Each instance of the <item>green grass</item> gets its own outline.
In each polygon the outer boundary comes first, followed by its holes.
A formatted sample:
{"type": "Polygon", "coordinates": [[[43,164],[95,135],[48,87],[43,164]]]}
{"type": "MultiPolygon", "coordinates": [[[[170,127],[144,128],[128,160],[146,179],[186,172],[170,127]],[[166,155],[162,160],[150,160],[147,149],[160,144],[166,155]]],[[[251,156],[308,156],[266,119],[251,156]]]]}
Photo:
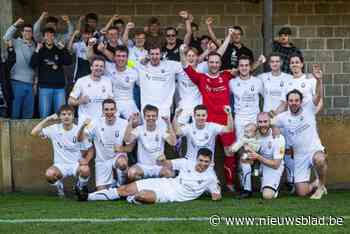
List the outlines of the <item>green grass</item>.
{"type": "Polygon", "coordinates": [[[147,222],[85,223],[35,223],[17,224],[0,223],[0,233],[168,233],[233,233],[237,232],[254,233],[288,233],[330,233],[350,233],[350,191],[330,191],[329,195],[320,200],[313,200],[284,195],[273,201],[265,201],[256,196],[252,199],[242,200],[233,199],[232,195],[225,194],[223,201],[213,202],[208,198],[202,198],[193,202],[182,203],[147,205],[138,206],[129,204],[124,201],[96,202],[77,202],[73,198],[61,199],[51,196],[24,194],[16,193],[0,195],[0,219],[46,219],[69,218],[97,218],[101,219],[122,218],[171,217],[209,217],[215,214],[222,216],[253,216],[257,217],[276,216],[327,216],[347,216],[344,225],[340,226],[229,226],[222,224],[215,227],[211,226],[208,221],[147,222]]]}

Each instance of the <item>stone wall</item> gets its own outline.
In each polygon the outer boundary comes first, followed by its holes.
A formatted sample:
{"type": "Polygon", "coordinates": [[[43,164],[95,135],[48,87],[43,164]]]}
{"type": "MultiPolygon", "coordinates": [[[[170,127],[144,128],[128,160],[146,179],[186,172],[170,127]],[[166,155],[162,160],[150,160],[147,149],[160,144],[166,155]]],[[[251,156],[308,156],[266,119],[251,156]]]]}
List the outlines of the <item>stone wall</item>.
{"type": "MultiPolygon", "coordinates": [[[[350,2],[346,0],[274,0],[273,13],[273,20],[275,32],[283,25],[291,26],[293,33],[292,41],[303,50],[307,63],[321,63],[325,76],[325,108],[322,114],[350,114],[350,34],[350,2]]],[[[13,2],[15,16],[24,15],[26,20],[32,20],[37,18],[42,10],[48,10],[50,14],[55,15],[70,14],[75,21],[80,15],[93,11],[99,14],[101,25],[113,14],[118,14],[126,21],[133,20],[138,27],[142,27],[146,21],[151,15],[159,17],[162,26],[176,26],[179,22],[178,11],[187,9],[194,15],[196,23],[200,25],[202,33],[206,33],[205,19],[209,16],[215,17],[215,30],[218,36],[222,38],[226,27],[234,25],[241,25],[245,31],[244,41],[248,47],[252,48],[256,57],[260,54],[263,46],[261,33],[262,15],[262,6],[263,0],[219,0],[215,1],[195,0],[190,1],[180,0],[170,1],[152,0],[69,0],[49,1],[39,0],[34,1],[18,0],[13,2]]]]}

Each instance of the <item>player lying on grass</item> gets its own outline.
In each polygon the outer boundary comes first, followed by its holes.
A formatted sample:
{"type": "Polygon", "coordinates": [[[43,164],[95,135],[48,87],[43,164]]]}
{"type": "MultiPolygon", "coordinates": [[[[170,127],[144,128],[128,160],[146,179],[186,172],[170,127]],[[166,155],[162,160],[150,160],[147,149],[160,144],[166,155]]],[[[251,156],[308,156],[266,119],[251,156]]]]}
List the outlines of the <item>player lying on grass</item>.
{"type": "Polygon", "coordinates": [[[48,182],[57,188],[57,194],[63,198],[64,194],[63,179],[68,176],[78,176],[76,188],[78,190],[87,191],[87,185],[90,174],[89,163],[93,155],[93,151],[86,151],[92,147],[91,143],[81,143],[77,141],[77,136],[79,129],[73,122],[74,116],[74,108],[68,105],[64,105],[60,107],[58,114],[54,114],[45,118],[32,129],[31,134],[33,136],[40,136],[44,139],[49,138],[52,142],[54,154],[54,163],[46,171],[45,175],[48,182]],[[47,126],[49,122],[55,122],[59,122],[48,126],[47,126]]]}
{"type": "Polygon", "coordinates": [[[212,200],[221,200],[221,192],[219,187],[217,178],[214,171],[208,169],[211,162],[212,152],[207,148],[199,149],[196,161],[184,159],[167,160],[163,162],[164,166],[168,166],[175,170],[179,170],[179,175],[175,178],[154,178],[139,180],[130,184],[116,188],[103,190],[92,193],[89,194],[87,200],[91,201],[100,200],[116,200],[126,197],[129,203],[144,203],[148,204],[153,203],[178,202],[190,201],[196,199],[207,191],[211,192],[212,200]]]}

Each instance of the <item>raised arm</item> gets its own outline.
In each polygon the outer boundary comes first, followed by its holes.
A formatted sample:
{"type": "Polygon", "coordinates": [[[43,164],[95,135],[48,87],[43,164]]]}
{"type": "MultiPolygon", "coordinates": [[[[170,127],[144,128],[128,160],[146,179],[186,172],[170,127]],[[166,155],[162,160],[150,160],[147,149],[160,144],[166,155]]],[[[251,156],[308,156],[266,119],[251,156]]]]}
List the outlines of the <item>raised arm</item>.
{"type": "Polygon", "coordinates": [[[180,108],[175,111],[175,115],[172,123],[173,128],[176,135],[177,136],[182,136],[183,134],[182,129],[181,131],[181,126],[182,126],[184,125],[180,125],[178,121],[178,118],[181,114],[183,110],[184,109],[180,108]]]}
{"type": "Polygon", "coordinates": [[[217,39],[217,38],[213,30],[212,25],[214,21],[215,20],[211,17],[208,17],[206,21],[208,31],[209,35],[214,42],[219,46],[221,45],[221,41],[217,39]]]}
{"type": "Polygon", "coordinates": [[[260,66],[266,62],[266,57],[262,54],[261,54],[256,62],[253,64],[251,69],[253,73],[259,66],[260,66]]]}
{"type": "Polygon", "coordinates": [[[113,15],[105,26],[105,28],[104,26],[101,30],[101,32],[105,32],[103,33],[107,32],[108,28],[110,28],[112,26],[113,22],[119,19],[119,17],[116,13],[115,15],[113,15]]]}
{"type": "Polygon", "coordinates": [[[67,47],[68,51],[72,52],[76,52],[74,51],[73,50],[73,44],[74,40],[80,33],[80,31],[76,30],[72,35],[70,38],[70,41],[69,39],[67,47]]]}
{"type": "Polygon", "coordinates": [[[320,102],[323,97],[323,87],[322,80],[323,72],[322,74],[321,68],[319,64],[314,64],[312,67],[312,74],[314,78],[315,80],[316,78],[316,92],[314,96],[313,97],[313,102],[315,106],[318,106],[320,102]]]}
{"type": "Polygon", "coordinates": [[[230,106],[224,106],[224,110],[227,115],[227,123],[223,130],[223,132],[232,132],[233,130],[233,121],[232,112],[230,106]]]}
{"type": "Polygon", "coordinates": [[[135,119],[136,118],[135,115],[132,115],[132,116],[129,120],[127,127],[125,131],[124,139],[123,139],[127,146],[128,145],[132,144],[136,141],[137,137],[137,136],[132,133],[134,129],[135,129],[133,125],[134,125],[135,119]]]}
{"type": "Polygon", "coordinates": [[[55,121],[59,119],[57,115],[58,114],[54,114],[52,115],[51,115],[40,121],[32,130],[30,134],[33,136],[39,136],[43,128],[51,121],[55,121]]]}
{"type": "Polygon", "coordinates": [[[21,18],[18,18],[16,22],[8,28],[4,36],[3,37],[4,41],[9,41],[15,38],[14,37],[14,36],[19,26],[21,26],[24,22],[25,21],[21,18]]]}
{"type": "Polygon", "coordinates": [[[185,22],[185,28],[186,32],[184,36],[183,44],[187,45],[188,46],[190,44],[192,32],[191,23],[191,15],[186,11],[181,11],[180,10],[179,15],[185,22]]]}
{"type": "Polygon", "coordinates": [[[86,137],[85,133],[85,129],[90,123],[91,125],[91,120],[87,118],[88,119],[85,119],[78,132],[77,139],[79,142],[83,142],[86,137]]]}
{"type": "Polygon", "coordinates": [[[230,28],[228,30],[227,36],[226,36],[224,41],[221,45],[217,51],[217,53],[219,53],[222,57],[225,52],[231,40],[232,34],[234,31],[234,29],[230,28]]]}
{"type": "Polygon", "coordinates": [[[165,140],[169,145],[174,146],[176,145],[176,136],[174,131],[172,127],[172,125],[170,121],[170,117],[166,116],[162,116],[161,118],[165,121],[167,128],[167,138],[166,136],[165,140]]]}
{"type": "Polygon", "coordinates": [[[134,27],[135,29],[135,24],[132,22],[128,22],[125,28],[123,35],[122,40],[124,44],[125,45],[127,46],[128,45],[129,35],[130,29],[131,31],[134,27]]]}
{"type": "Polygon", "coordinates": [[[39,18],[35,23],[33,27],[33,35],[34,39],[38,42],[41,35],[41,25],[44,20],[48,15],[48,12],[46,11],[44,11],[39,18]]]}

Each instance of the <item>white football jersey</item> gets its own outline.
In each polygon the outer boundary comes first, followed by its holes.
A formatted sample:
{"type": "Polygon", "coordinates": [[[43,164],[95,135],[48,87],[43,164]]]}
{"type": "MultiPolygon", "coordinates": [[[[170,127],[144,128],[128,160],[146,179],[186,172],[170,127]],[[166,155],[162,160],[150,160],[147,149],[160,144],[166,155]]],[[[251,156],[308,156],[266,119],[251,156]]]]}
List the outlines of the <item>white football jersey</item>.
{"type": "Polygon", "coordinates": [[[81,58],[85,60],[87,60],[87,46],[85,42],[83,41],[79,41],[74,43],[73,44],[72,48],[77,57],[81,58]]]}
{"type": "Polygon", "coordinates": [[[140,81],[141,97],[141,106],[143,107],[148,104],[154,105],[160,109],[160,116],[167,113],[161,113],[164,109],[169,111],[172,104],[175,90],[175,80],[177,75],[183,72],[182,66],[179,62],[166,60],[160,62],[159,66],[154,66],[149,63],[145,65],[138,64],[136,67],[139,72],[140,81]]]}
{"type": "Polygon", "coordinates": [[[129,123],[125,120],[117,117],[113,125],[107,125],[105,118],[101,118],[98,120],[94,121],[85,128],[85,132],[90,140],[93,141],[96,151],[96,157],[95,162],[101,162],[107,161],[110,159],[114,158],[116,154],[114,150],[115,145],[123,145],[123,141],[125,133],[126,128],[129,123]]]}
{"type": "Polygon", "coordinates": [[[271,129],[267,136],[264,136],[260,135],[258,139],[259,143],[261,146],[259,152],[262,156],[268,159],[275,159],[273,160],[280,159],[281,163],[279,168],[283,168],[283,166],[284,160],[282,160],[284,156],[285,148],[285,140],[282,134],[274,138],[272,134],[272,133],[271,129]]]}
{"type": "Polygon", "coordinates": [[[294,155],[301,156],[305,154],[325,149],[324,148],[321,143],[317,129],[316,116],[315,118],[316,105],[308,105],[313,107],[312,109],[308,108],[303,108],[301,112],[297,115],[293,115],[289,110],[280,114],[276,116],[276,126],[281,128],[289,145],[293,147],[294,155]]]}
{"type": "Polygon", "coordinates": [[[286,97],[287,93],[294,89],[296,89],[300,91],[303,95],[303,105],[312,103],[312,99],[316,92],[316,79],[313,78],[312,75],[305,75],[305,74],[299,78],[292,78],[287,82],[285,90],[285,94],[282,97],[282,101],[286,101],[286,97]]]}
{"type": "Polygon", "coordinates": [[[174,186],[175,190],[175,200],[181,202],[195,199],[202,195],[205,191],[209,191],[211,193],[220,193],[220,190],[218,186],[218,180],[215,173],[213,169],[209,167],[206,171],[200,173],[195,169],[196,161],[189,160],[185,159],[174,159],[176,160],[171,160],[172,166],[174,170],[179,170],[179,175],[175,178],[169,179],[174,186]]]}
{"type": "MultiPolygon", "coordinates": [[[[214,156],[215,152],[215,148],[216,136],[219,134],[223,133],[224,126],[214,123],[208,122],[203,129],[198,129],[195,124],[196,123],[187,124],[181,127],[181,130],[184,136],[186,136],[187,140],[187,149],[186,158],[191,160],[196,161],[198,150],[201,148],[209,148],[212,152],[214,156]]],[[[212,161],[214,161],[214,157],[213,156],[212,161]]]]}
{"type": "Polygon", "coordinates": [[[196,106],[197,105],[202,104],[202,96],[197,86],[191,80],[183,70],[177,77],[177,86],[180,98],[179,107],[184,109],[187,108],[192,108],[196,106]]]}
{"type": "Polygon", "coordinates": [[[102,103],[105,99],[109,98],[113,98],[112,85],[111,81],[107,78],[103,76],[99,81],[95,81],[91,79],[90,74],[77,80],[76,84],[75,84],[70,96],[76,99],[78,99],[83,96],[89,96],[89,103],[87,104],[79,105],[78,109],[79,121],[84,118],[98,119],[102,117],[102,103]]]}
{"type": "Polygon", "coordinates": [[[129,60],[130,60],[134,62],[138,62],[137,63],[139,62],[146,57],[148,53],[146,49],[142,49],[142,50],[138,48],[135,46],[129,48],[129,60]]]}
{"type": "Polygon", "coordinates": [[[141,125],[136,128],[131,133],[136,137],[137,141],[137,162],[141,164],[151,165],[155,165],[157,159],[160,155],[164,154],[164,148],[165,140],[168,136],[165,128],[158,127],[153,131],[148,131],[145,125],[141,125]]]}
{"type": "Polygon", "coordinates": [[[132,101],[134,100],[133,95],[133,89],[136,82],[138,82],[138,77],[139,79],[138,73],[135,69],[127,68],[123,71],[121,72],[116,69],[114,63],[111,63],[114,65],[108,65],[108,77],[111,81],[113,86],[112,90],[114,95],[114,98],[116,102],[123,101],[132,101]]]}
{"type": "Polygon", "coordinates": [[[81,142],[83,143],[77,141],[77,137],[79,129],[77,125],[73,124],[73,128],[67,131],[63,128],[63,124],[54,124],[42,129],[40,136],[45,139],[48,138],[51,140],[53,146],[54,156],[54,164],[66,164],[77,163],[82,157],[81,150],[85,150],[89,149],[92,145],[87,142],[81,142]]]}
{"type": "Polygon", "coordinates": [[[292,76],[288,74],[282,72],[279,76],[273,76],[271,72],[266,72],[268,73],[263,73],[258,76],[258,78],[262,81],[263,85],[263,95],[264,101],[263,110],[264,112],[268,112],[272,110],[276,110],[276,109],[280,104],[283,99],[285,100],[285,96],[286,92],[285,89],[290,79],[292,79],[292,76]]]}
{"type": "Polygon", "coordinates": [[[240,118],[242,122],[248,121],[248,122],[253,120],[255,122],[257,114],[260,112],[259,105],[259,94],[263,96],[263,85],[261,80],[255,77],[251,76],[251,78],[247,80],[243,80],[239,77],[230,80],[230,90],[233,94],[234,98],[234,106],[235,118],[240,118]]]}

